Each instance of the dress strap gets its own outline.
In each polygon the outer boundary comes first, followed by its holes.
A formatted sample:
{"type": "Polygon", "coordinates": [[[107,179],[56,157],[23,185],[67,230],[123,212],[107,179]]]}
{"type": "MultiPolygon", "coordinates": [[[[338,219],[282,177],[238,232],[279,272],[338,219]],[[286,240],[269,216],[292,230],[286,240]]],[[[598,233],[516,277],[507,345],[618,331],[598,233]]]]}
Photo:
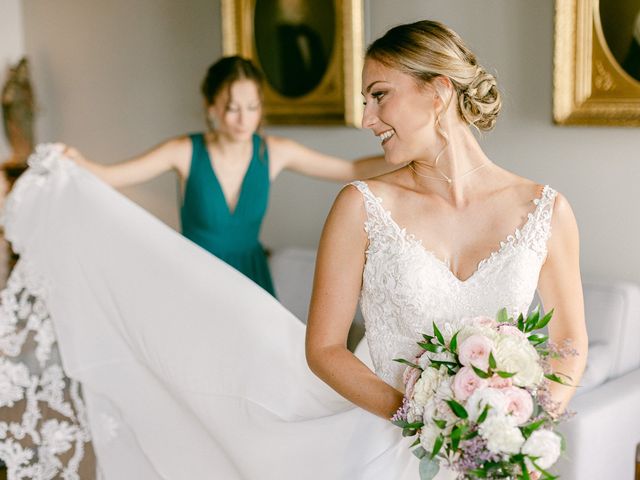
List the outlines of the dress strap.
{"type": "Polygon", "coordinates": [[[547,243],[551,233],[551,224],[557,191],[546,185],[545,185],[539,198],[533,201],[536,206],[535,210],[531,213],[528,221],[522,233],[523,238],[527,245],[542,256],[545,256],[547,252],[547,243]]]}
{"type": "Polygon", "coordinates": [[[376,227],[387,225],[390,213],[385,210],[382,205],[382,199],[374,195],[365,181],[357,180],[350,183],[360,191],[363,196],[365,209],[367,216],[364,226],[366,232],[371,236],[376,227]]]}

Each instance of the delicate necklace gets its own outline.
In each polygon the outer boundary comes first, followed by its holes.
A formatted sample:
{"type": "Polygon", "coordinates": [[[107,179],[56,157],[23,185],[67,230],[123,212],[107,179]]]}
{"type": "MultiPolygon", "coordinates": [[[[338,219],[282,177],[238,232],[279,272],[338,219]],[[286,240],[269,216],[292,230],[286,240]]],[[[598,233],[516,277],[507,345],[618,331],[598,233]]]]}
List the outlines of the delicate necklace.
{"type": "Polygon", "coordinates": [[[413,165],[413,161],[407,165],[416,175],[426,178],[437,180],[444,181],[451,185],[455,181],[457,181],[462,178],[484,167],[486,163],[479,165],[460,175],[454,177],[450,177],[445,174],[439,170],[435,169],[442,177],[437,177],[424,174],[417,171],[413,165]]]}

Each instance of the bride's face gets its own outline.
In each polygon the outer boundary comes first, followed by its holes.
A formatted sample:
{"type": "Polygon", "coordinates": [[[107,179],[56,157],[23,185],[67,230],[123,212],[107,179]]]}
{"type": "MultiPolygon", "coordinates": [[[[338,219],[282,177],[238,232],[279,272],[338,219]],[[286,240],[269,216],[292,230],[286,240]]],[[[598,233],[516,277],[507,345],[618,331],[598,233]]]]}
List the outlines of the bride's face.
{"type": "Polygon", "coordinates": [[[251,139],[253,134],[257,129],[260,123],[262,115],[262,103],[258,88],[253,80],[237,80],[218,94],[213,103],[209,108],[209,112],[216,120],[216,131],[233,141],[247,141],[251,139]]]}
{"type": "Polygon", "coordinates": [[[362,84],[365,103],[362,125],[380,138],[386,161],[393,165],[400,165],[410,161],[430,158],[433,151],[437,152],[442,141],[436,133],[435,122],[437,109],[442,107],[435,88],[430,84],[420,84],[410,75],[385,66],[374,60],[367,59],[364,66],[362,84]]]}

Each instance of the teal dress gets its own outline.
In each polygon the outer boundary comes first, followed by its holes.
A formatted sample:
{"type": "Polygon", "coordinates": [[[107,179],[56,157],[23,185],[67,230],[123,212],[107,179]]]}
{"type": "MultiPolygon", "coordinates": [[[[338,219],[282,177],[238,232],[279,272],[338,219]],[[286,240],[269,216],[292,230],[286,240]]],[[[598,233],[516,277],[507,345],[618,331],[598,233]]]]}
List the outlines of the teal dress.
{"type": "Polygon", "coordinates": [[[270,185],[268,152],[262,138],[254,133],[253,138],[253,154],[241,186],[237,205],[234,211],[230,211],[219,182],[214,171],[203,134],[191,134],[192,154],[190,172],[186,183],[181,213],[182,234],[189,239],[238,270],[275,296],[274,289],[264,249],[258,239],[260,229],[267,207],[270,185]]]}

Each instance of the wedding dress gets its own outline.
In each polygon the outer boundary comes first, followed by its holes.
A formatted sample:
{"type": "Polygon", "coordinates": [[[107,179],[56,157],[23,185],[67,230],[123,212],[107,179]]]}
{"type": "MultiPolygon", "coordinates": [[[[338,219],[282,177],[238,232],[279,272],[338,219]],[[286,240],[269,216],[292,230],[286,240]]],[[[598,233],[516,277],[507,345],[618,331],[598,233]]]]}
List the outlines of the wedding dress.
{"type": "MultiPolygon", "coordinates": [[[[30,160],[30,168],[17,183],[6,206],[5,232],[21,259],[13,275],[11,292],[28,291],[47,309],[28,326],[33,331],[52,319],[56,337],[48,335],[48,349],[57,337],[64,371],[71,381],[81,383],[83,398],[74,403],[81,413],[38,432],[31,422],[38,454],[30,458],[19,444],[20,427],[0,423],[0,455],[10,467],[62,471],[60,452],[84,431],[89,429],[101,472],[106,479],[314,479],[417,480],[418,463],[398,428],[342,399],[309,371],[304,358],[304,325],[267,293],[232,268],[213,257],[68,160],[56,146],[40,146],[30,160]]],[[[547,186],[524,224],[464,282],[395,222],[363,181],[353,183],[362,192],[367,213],[366,229],[370,241],[364,273],[361,302],[366,324],[366,339],[376,373],[388,383],[401,389],[402,366],[391,359],[413,355],[420,332],[430,332],[432,319],[442,322],[462,316],[492,315],[504,305],[513,313],[527,310],[534,294],[540,269],[544,261],[555,192],[547,186]]],[[[0,316],[0,348],[13,339],[12,352],[4,351],[12,368],[0,362],[0,378],[10,387],[0,388],[0,408],[10,391],[14,400],[30,395],[25,375],[7,375],[8,368],[27,370],[34,368],[19,361],[17,350],[27,348],[16,338],[28,322],[23,316],[0,316]]],[[[3,295],[3,311],[17,310],[9,295],[3,295]]],[[[443,470],[438,478],[451,478],[454,473],[443,470]]],[[[66,478],[74,478],[73,468],[67,468],[66,478]]]]}

